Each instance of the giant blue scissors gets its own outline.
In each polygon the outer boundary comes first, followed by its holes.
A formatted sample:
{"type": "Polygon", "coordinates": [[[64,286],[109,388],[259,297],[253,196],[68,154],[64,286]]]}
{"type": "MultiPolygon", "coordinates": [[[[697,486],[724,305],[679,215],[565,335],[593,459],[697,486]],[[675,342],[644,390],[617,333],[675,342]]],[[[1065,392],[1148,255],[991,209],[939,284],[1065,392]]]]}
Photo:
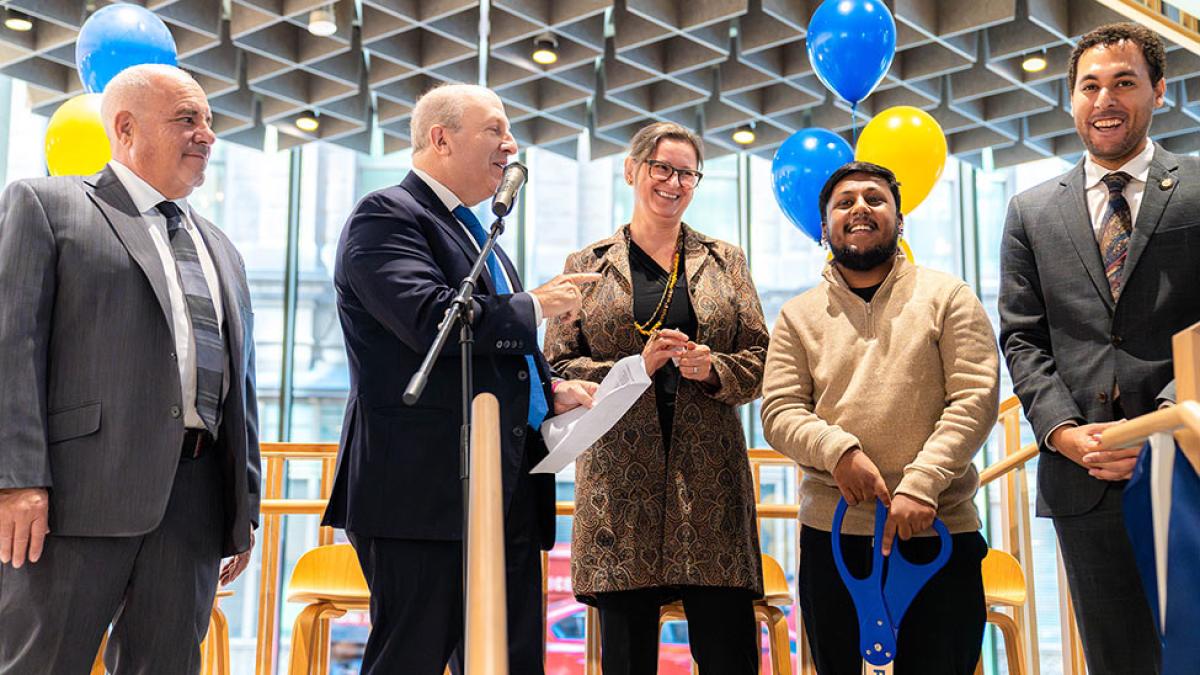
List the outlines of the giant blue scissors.
{"type": "Polygon", "coordinates": [[[916,596],[925,585],[947,562],[952,550],[952,541],[947,528],[940,519],[935,518],[933,526],[939,537],[941,545],[937,558],[926,564],[916,566],[903,557],[898,546],[893,549],[885,564],[882,548],[884,527],[888,509],[877,499],[871,571],[866,578],[856,578],[850,573],[845,564],[840,544],[842,523],[847,509],[847,502],[841,498],[836,508],[832,525],[832,547],[835,565],[853,600],[859,622],[860,652],[863,657],[863,675],[891,675],[897,652],[897,638],[902,618],[916,596]]]}

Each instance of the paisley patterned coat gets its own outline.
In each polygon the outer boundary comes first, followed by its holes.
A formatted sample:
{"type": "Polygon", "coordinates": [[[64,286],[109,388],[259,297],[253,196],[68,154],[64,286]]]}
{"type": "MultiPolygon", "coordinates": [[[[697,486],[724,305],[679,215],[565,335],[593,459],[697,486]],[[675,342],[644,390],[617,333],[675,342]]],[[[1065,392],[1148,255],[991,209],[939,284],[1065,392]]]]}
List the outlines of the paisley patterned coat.
{"type": "MultiPolygon", "coordinates": [[[[720,385],[715,389],[688,379],[680,379],[669,458],[663,447],[653,385],[644,393],[622,420],[577,460],[572,569],[574,594],[587,603],[597,593],[676,585],[721,586],[763,591],[754,494],[743,429],[735,408],[759,397],[769,336],[743,251],[684,226],[684,256],[690,298],[699,328],[694,341],[709,346],[720,385]]],[[[586,290],[579,318],[571,322],[552,321],[546,335],[545,354],[558,373],[569,378],[600,381],[618,359],[641,352],[645,341],[635,328],[627,227],[569,256],[564,272],[600,272],[603,278],[586,290]]]]}

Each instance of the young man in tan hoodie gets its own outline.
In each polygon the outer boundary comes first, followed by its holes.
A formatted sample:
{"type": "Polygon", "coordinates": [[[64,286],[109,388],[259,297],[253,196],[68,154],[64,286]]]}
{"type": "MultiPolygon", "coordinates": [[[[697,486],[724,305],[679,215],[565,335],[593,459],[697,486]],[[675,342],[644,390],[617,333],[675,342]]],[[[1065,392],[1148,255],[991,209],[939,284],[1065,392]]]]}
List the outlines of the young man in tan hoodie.
{"type": "Polygon", "coordinates": [[[765,436],[774,448],[796,460],[804,474],[800,492],[801,547],[798,598],[819,675],[860,675],[862,666],[855,606],[835,567],[831,547],[832,516],[840,496],[850,504],[842,529],[842,547],[849,570],[861,579],[870,572],[876,498],[889,507],[883,541],[874,543],[890,554],[897,534],[904,543],[898,547],[912,563],[930,562],[941,547],[930,526],[938,516],[952,533],[953,551],[947,565],[930,580],[905,614],[898,642],[895,675],[969,675],[979,658],[986,617],[980,565],[987,549],[973,500],[979,483],[972,459],[995,425],[998,407],[998,351],[986,313],[970,287],[955,277],[910,263],[897,249],[902,226],[899,186],[892,171],[874,164],[854,162],[837,169],[820,193],[824,235],[834,257],[817,286],[786,303],[774,326],[767,360],[762,414],[765,436]]]}

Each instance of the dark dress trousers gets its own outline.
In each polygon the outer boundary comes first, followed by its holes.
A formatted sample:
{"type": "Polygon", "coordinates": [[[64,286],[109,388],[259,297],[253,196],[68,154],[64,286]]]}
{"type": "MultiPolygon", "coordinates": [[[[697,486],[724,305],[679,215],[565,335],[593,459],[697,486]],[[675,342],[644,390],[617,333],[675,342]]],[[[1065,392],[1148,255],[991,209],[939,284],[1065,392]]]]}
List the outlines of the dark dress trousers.
{"type": "Polygon", "coordinates": [[[192,212],[189,218],[199,229],[219,279],[229,384],[221,403],[217,442],[196,459],[180,459],[185,431],[170,299],[164,269],[144,219],[112,168],[88,177],[54,177],[13,182],[0,197],[0,423],[0,488],[47,487],[50,495],[49,534],[41,560],[18,569],[0,565],[0,673],[83,673],[89,670],[105,629],[114,624],[105,662],[117,673],[193,673],[199,671],[199,645],[207,630],[221,557],[248,550],[259,513],[259,458],[251,307],[243,260],[222,231],[192,212]]]}
{"type": "MultiPolygon", "coordinates": [[[[402,392],[430,348],[447,307],[478,253],[477,245],[423,179],[411,172],[400,184],[366,195],[350,216],[339,239],[335,276],[338,306],[350,367],[351,382],[340,447],[336,477],[324,524],[344,528],[354,543],[371,590],[372,631],[364,660],[364,673],[439,673],[461,641],[461,546],[463,513],[459,459],[461,388],[457,332],[436,364],[421,400],[411,407],[402,402],[402,392]]],[[[549,368],[539,352],[533,298],[521,292],[517,272],[503,252],[496,248],[515,293],[497,296],[490,275],[483,274],[474,297],[474,393],[491,392],[500,400],[501,455],[508,574],[510,673],[542,673],[543,632],[539,550],[552,547],[554,536],[554,476],[527,473],[547,452],[539,434],[528,426],[529,376],[526,355],[534,355],[547,400],[552,400],[549,368]]]]}
{"type": "Polygon", "coordinates": [[[1123,269],[1124,281],[1119,301],[1114,303],[1086,203],[1083,161],[1064,175],[1019,194],[1010,203],[1002,242],[1000,302],[1001,342],[1018,396],[1042,449],[1038,470],[1038,514],[1054,518],[1090,671],[1094,675],[1157,672],[1157,639],[1120,513],[1120,492],[1124,484],[1093,479],[1085,469],[1045,446],[1048,434],[1062,422],[1092,423],[1142,415],[1174,397],[1171,337],[1200,318],[1200,159],[1175,155],[1157,147],[1154,153],[1123,269]]]}

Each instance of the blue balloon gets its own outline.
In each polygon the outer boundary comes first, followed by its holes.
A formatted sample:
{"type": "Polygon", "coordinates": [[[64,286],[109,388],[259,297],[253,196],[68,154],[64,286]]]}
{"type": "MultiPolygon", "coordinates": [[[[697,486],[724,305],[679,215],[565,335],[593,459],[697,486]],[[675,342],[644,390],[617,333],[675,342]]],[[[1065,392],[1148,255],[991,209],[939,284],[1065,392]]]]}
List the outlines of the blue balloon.
{"type": "Polygon", "coordinates": [[[821,217],[819,205],[819,193],[824,184],[836,169],[854,160],[854,151],[843,138],[828,130],[819,128],[798,130],[781,145],[774,156],[772,170],[774,191],[778,205],[797,228],[818,243],[821,239],[821,217]]]}
{"type": "Polygon", "coordinates": [[[91,15],[82,27],[76,45],[76,64],[86,91],[90,93],[101,93],[112,78],[127,67],[143,64],[160,64],[177,65],[177,52],[174,39],[165,24],[152,12],[140,6],[122,3],[105,6],[91,15]]]}
{"type": "Polygon", "coordinates": [[[807,48],[809,59],[818,78],[830,89],[854,105],[867,97],[881,81],[894,59],[896,46],[896,26],[892,14],[880,0],[825,0],[813,14],[808,27],[807,48]]]}

